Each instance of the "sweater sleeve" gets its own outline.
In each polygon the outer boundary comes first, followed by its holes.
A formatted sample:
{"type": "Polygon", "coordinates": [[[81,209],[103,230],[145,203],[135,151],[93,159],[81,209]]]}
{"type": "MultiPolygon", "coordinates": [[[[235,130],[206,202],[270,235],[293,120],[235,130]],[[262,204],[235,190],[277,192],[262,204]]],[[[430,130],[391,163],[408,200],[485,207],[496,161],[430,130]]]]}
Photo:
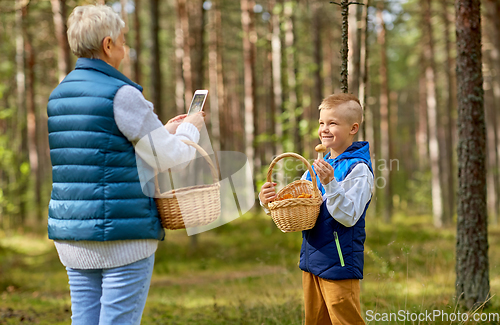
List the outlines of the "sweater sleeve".
{"type": "Polygon", "coordinates": [[[176,134],[170,134],[164,127],[162,123],[154,112],[152,103],[146,100],[140,91],[131,86],[127,85],[119,89],[114,98],[113,109],[115,121],[119,129],[124,135],[134,146],[137,154],[156,170],[164,171],[169,168],[178,169],[185,167],[193,157],[195,152],[194,148],[183,143],[181,140],[189,140],[195,142],[199,141],[200,134],[196,127],[190,123],[182,123],[177,129],[176,134]]]}
{"type": "Polygon", "coordinates": [[[373,176],[366,164],[362,163],[355,166],[343,181],[338,182],[334,179],[328,184],[323,186],[325,187],[326,206],[331,216],[346,227],[351,227],[355,225],[363,213],[365,208],[371,197],[373,186],[373,176]]]}

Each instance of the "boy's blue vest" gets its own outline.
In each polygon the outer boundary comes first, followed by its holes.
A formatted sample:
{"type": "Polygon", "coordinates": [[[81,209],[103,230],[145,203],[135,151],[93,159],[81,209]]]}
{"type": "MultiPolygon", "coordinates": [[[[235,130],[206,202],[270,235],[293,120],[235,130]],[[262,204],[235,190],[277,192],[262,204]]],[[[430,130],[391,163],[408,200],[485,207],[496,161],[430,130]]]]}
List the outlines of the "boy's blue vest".
{"type": "MultiPolygon", "coordinates": [[[[368,202],[362,215],[356,224],[351,227],[346,227],[334,219],[326,208],[326,199],[321,206],[317,222],[313,228],[302,232],[303,241],[300,256],[300,268],[322,278],[333,280],[352,279],[363,279],[363,274],[365,230],[365,214],[370,202],[368,202]]],[[[329,153],[324,159],[334,167],[334,175],[337,181],[343,181],[356,165],[362,163],[367,164],[373,174],[370,158],[368,142],[355,142],[335,159],[328,159],[329,153]]],[[[325,191],[316,175],[319,188],[324,195],[325,191]]],[[[307,180],[311,180],[311,176],[307,172],[307,180]]]]}
{"type": "Polygon", "coordinates": [[[116,93],[123,85],[130,85],[142,91],[142,87],[134,83],[114,68],[102,60],[79,58],[74,69],[51,94],[48,103],[48,123],[50,154],[52,165],[53,188],[49,205],[48,233],[50,238],[56,240],[74,240],[103,241],[134,239],[163,239],[164,231],[160,223],[154,199],[145,196],[142,191],[137,169],[135,151],[133,145],[119,130],[114,120],[113,101],[116,93]]]}

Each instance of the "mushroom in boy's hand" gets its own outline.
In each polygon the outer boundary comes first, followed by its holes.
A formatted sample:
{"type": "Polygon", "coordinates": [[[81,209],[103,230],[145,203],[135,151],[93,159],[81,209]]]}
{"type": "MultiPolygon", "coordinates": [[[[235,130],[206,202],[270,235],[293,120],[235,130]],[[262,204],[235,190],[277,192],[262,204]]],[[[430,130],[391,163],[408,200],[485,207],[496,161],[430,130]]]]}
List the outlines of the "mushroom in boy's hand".
{"type": "Polygon", "coordinates": [[[318,152],[318,159],[322,159],[323,157],[323,152],[327,151],[326,150],[326,146],[322,144],[320,144],[315,147],[315,151],[318,152]]]}

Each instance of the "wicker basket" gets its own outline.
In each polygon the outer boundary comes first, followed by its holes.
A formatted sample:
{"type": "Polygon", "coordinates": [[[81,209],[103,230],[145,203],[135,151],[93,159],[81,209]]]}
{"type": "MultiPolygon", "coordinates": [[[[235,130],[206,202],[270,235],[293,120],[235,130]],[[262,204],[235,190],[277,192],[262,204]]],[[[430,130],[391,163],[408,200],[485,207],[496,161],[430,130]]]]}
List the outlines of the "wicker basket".
{"type": "MultiPolygon", "coordinates": [[[[313,228],[317,220],[322,202],[322,197],[317,186],[316,177],[311,177],[313,181],[299,180],[295,181],[289,184],[278,192],[276,200],[268,204],[268,208],[271,212],[271,216],[277,227],[283,232],[296,232],[313,228]],[[313,198],[296,198],[301,193],[311,194],[313,198]],[[291,194],[295,198],[279,200],[286,194],[291,194]]],[[[294,153],[285,153],[276,157],[270,164],[267,175],[267,182],[271,182],[273,168],[278,161],[287,157],[292,157],[301,160],[307,167],[311,175],[315,175],[310,165],[306,159],[299,155],[294,153]]]]}
{"type": "Polygon", "coordinates": [[[182,140],[185,143],[197,149],[209,164],[214,182],[213,184],[192,186],[173,190],[167,192],[161,193],[157,176],[155,176],[155,200],[163,228],[173,230],[207,225],[216,220],[219,216],[221,211],[220,194],[220,185],[217,172],[211,160],[205,150],[195,143],[190,141],[182,140]]]}

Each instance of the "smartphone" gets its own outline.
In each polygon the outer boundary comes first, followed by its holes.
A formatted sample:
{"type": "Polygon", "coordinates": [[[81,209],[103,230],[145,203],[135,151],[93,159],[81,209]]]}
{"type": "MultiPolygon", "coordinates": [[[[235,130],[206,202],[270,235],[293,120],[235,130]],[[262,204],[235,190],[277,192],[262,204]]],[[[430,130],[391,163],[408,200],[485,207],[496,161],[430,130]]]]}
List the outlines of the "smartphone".
{"type": "Polygon", "coordinates": [[[205,101],[208,95],[208,90],[196,90],[192,99],[189,110],[187,115],[189,115],[202,111],[205,101]]]}

